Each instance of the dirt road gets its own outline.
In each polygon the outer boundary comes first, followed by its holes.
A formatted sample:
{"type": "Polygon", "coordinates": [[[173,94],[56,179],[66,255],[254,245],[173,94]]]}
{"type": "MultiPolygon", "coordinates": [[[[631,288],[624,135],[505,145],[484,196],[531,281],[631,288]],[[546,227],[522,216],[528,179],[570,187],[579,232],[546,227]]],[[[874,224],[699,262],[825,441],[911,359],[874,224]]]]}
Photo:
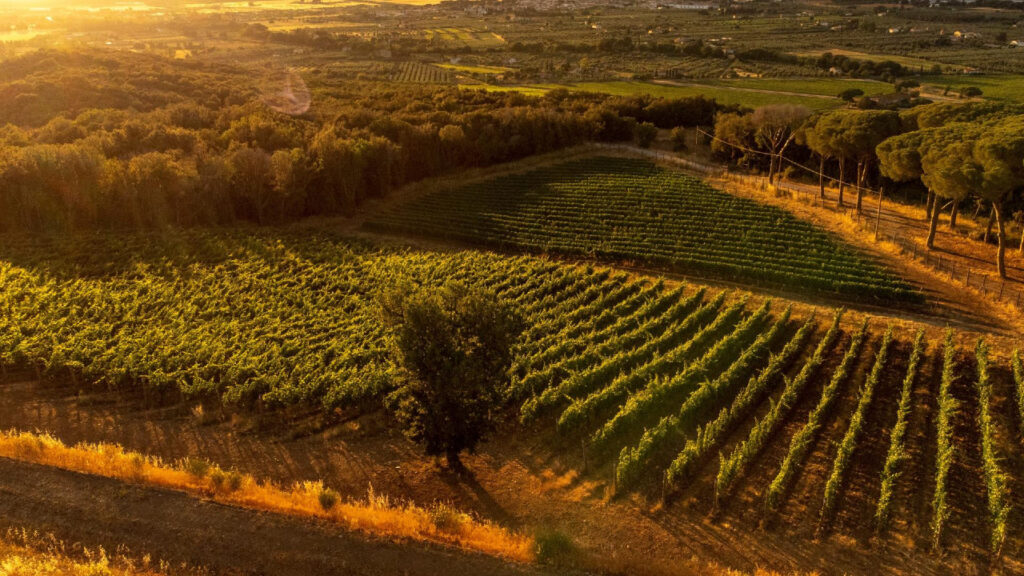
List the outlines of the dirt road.
{"type": "Polygon", "coordinates": [[[112,550],[123,544],[135,554],[147,553],[164,560],[206,567],[216,573],[230,574],[298,576],[329,575],[391,576],[396,575],[540,575],[545,572],[532,567],[509,564],[487,556],[464,554],[438,547],[373,540],[295,518],[256,512],[203,501],[178,492],[133,485],[114,480],[0,458],[0,529],[23,527],[53,534],[64,540],[112,550]]]}

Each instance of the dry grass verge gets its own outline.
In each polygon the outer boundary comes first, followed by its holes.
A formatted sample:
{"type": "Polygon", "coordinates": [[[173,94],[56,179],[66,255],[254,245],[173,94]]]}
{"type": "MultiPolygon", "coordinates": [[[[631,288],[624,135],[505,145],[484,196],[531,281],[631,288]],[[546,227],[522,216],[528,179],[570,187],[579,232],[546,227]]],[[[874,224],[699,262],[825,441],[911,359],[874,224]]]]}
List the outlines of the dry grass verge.
{"type": "Polygon", "coordinates": [[[165,562],[154,562],[148,556],[139,560],[131,558],[122,551],[109,553],[102,548],[88,549],[76,545],[70,546],[55,538],[30,531],[12,529],[0,535],[0,576],[202,576],[206,572],[199,569],[180,568],[174,569],[165,562]]]}
{"type": "Polygon", "coordinates": [[[370,489],[365,500],[344,502],[321,482],[303,482],[286,489],[235,471],[226,471],[203,460],[188,458],[174,465],[110,444],[82,444],[68,446],[52,436],[13,431],[0,433],[0,456],[80,472],[193,493],[221,503],[293,516],[324,519],[351,530],[357,530],[380,537],[412,540],[442,544],[522,562],[535,561],[535,543],[533,538],[513,533],[503,528],[442,505],[428,508],[393,500],[370,489]]]}

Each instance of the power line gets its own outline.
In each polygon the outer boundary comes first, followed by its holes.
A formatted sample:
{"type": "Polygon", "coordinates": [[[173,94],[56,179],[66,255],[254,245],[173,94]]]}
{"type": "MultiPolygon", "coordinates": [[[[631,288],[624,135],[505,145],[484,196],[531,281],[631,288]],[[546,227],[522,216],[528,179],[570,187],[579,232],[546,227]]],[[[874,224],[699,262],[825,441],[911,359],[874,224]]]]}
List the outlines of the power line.
{"type": "MultiPolygon", "coordinates": [[[[849,187],[855,191],[870,192],[875,192],[871,189],[862,187],[852,183],[846,183],[838,179],[817,170],[801,164],[780,154],[779,158],[784,161],[813,175],[826,180],[849,187]]],[[[705,131],[698,127],[695,131],[713,140],[742,151],[759,155],[773,157],[774,155],[770,153],[754,149],[727,141],[705,131]]]]}

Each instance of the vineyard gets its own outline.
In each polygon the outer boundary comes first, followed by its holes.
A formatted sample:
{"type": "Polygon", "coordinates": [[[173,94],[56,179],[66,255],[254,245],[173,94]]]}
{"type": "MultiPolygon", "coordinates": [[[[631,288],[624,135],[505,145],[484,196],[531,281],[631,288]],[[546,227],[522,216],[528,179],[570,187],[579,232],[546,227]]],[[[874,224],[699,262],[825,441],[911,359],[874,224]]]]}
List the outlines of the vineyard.
{"type": "Polygon", "coordinates": [[[919,292],[816,228],[784,211],[721,192],[690,176],[658,167],[645,161],[621,158],[593,157],[429,194],[390,210],[368,223],[373,230],[420,234],[505,248],[513,247],[632,262],[739,282],[765,284],[814,294],[833,293],[847,299],[911,303],[921,301],[919,292]]]}
{"type": "Polygon", "coordinates": [[[635,494],[701,510],[732,522],[794,526],[795,533],[914,540],[922,548],[948,549],[952,541],[1012,562],[1019,558],[1024,532],[1014,519],[1020,508],[1019,437],[1024,371],[1018,358],[993,353],[986,342],[966,343],[949,331],[946,341],[841,311],[811,310],[768,298],[665,281],[594,266],[565,264],[533,256],[506,256],[474,251],[429,251],[359,240],[320,227],[178,232],[150,238],[111,234],[30,243],[8,236],[0,255],[0,364],[7,370],[35,370],[39,377],[132,391],[157,402],[191,398],[250,407],[374,408],[395,383],[391,334],[380,319],[376,301],[389,287],[410,283],[436,287],[452,281],[486,288],[518,309],[528,325],[515,348],[506,398],[519,424],[544,436],[567,455],[581,454],[584,474],[608,482],[615,494],[635,494]]]}
{"type": "Polygon", "coordinates": [[[432,65],[411,61],[407,61],[394,66],[390,75],[391,79],[397,82],[409,83],[432,84],[448,84],[453,82],[453,76],[449,71],[432,65]]]}
{"type": "Polygon", "coordinates": [[[528,426],[551,430],[562,445],[576,452],[582,446],[583,462],[591,474],[606,479],[618,495],[635,491],[670,504],[679,500],[719,517],[748,516],[757,524],[784,523],[820,537],[836,532],[867,538],[912,537],[925,549],[946,549],[950,530],[983,554],[1019,556],[1024,534],[1011,520],[1016,512],[1010,487],[1020,483],[1007,469],[1022,454],[1017,431],[1017,398],[1012,363],[1007,358],[994,362],[983,340],[973,353],[950,332],[945,342],[930,342],[923,332],[905,334],[878,318],[847,322],[843,311],[799,318],[767,299],[756,303],[735,296],[678,289],[655,298],[633,297],[594,307],[575,308],[562,329],[526,338],[513,371],[512,397],[521,399],[520,420],[528,426]],[[931,502],[919,507],[915,495],[927,491],[931,502]]]}
{"type": "MultiPolygon", "coordinates": [[[[588,267],[557,265],[535,258],[506,258],[473,252],[445,254],[381,247],[324,234],[269,236],[252,233],[193,233],[152,240],[98,234],[87,243],[23,244],[7,241],[0,262],[0,366],[33,368],[42,376],[94,382],[155,397],[221,398],[229,404],[281,406],[318,403],[327,408],[361,405],[377,399],[393,387],[390,337],[379,318],[375,298],[386,288],[405,282],[437,286],[450,281],[486,287],[519,307],[537,335],[558,327],[562,311],[586,305],[611,307],[604,321],[623,319],[617,325],[628,326],[628,313],[657,296],[664,305],[675,291],[662,294],[661,286],[588,267]]],[[[651,304],[649,316],[663,310],[651,304]]]]}

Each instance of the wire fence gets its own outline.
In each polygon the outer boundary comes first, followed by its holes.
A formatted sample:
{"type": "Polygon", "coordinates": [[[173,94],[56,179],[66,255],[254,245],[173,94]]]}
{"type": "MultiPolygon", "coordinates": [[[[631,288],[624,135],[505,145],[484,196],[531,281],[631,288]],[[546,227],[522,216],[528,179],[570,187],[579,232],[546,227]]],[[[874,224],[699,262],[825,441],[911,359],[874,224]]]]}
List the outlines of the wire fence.
{"type": "MultiPolygon", "coordinates": [[[[878,204],[871,206],[871,201],[880,202],[879,190],[863,189],[865,197],[862,211],[858,212],[854,206],[845,204],[840,205],[837,198],[822,198],[817,188],[809,185],[799,185],[779,179],[772,185],[765,176],[733,171],[720,165],[700,162],[663,151],[636,148],[628,145],[604,144],[599,147],[638,153],[644,156],[680,166],[702,174],[746,187],[789,196],[845,216],[860,230],[873,236],[875,242],[889,242],[897,248],[901,255],[930,269],[998,303],[1011,305],[1024,311],[1024,287],[1019,282],[1007,281],[981,268],[964,265],[951,256],[927,250],[912,236],[898,230],[882,230],[880,224],[881,212],[878,204]]],[[[846,187],[856,193],[857,186],[847,183],[846,187]]],[[[802,168],[817,173],[811,169],[798,165],[802,168]]]]}

